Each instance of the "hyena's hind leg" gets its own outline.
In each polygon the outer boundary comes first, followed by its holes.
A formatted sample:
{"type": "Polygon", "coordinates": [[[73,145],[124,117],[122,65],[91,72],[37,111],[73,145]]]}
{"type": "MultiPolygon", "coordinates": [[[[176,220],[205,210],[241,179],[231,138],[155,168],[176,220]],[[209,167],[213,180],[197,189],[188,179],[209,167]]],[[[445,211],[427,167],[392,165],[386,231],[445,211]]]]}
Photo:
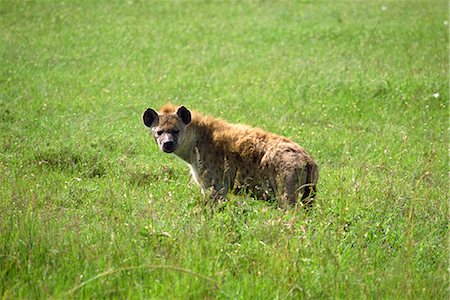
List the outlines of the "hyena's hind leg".
{"type": "Polygon", "coordinates": [[[317,184],[319,176],[319,169],[316,163],[308,163],[302,173],[302,180],[303,184],[300,188],[300,192],[302,196],[301,201],[304,206],[309,207],[313,204],[315,197],[317,193],[317,184]]]}
{"type": "Polygon", "coordinates": [[[294,171],[284,173],[282,176],[277,176],[277,196],[279,199],[279,206],[283,208],[287,208],[295,206],[298,196],[297,190],[298,184],[298,172],[294,171]]]}
{"type": "Polygon", "coordinates": [[[313,203],[317,190],[318,170],[317,165],[308,163],[302,167],[298,167],[293,170],[285,170],[282,176],[277,176],[277,183],[279,194],[280,206],[285,207],[291,207],[298,205],[305,207],[310,207],[313,203]],[[299,197],[301,201],[298,201],[299,197]]]}

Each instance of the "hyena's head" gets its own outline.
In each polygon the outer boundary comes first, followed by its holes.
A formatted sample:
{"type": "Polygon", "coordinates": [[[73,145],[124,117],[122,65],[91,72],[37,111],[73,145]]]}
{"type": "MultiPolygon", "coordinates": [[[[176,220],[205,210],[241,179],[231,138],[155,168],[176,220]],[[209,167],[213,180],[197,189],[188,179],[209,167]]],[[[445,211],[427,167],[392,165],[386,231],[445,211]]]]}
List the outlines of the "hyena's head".
{"type": "Polygon", "coordinates": [[[183,106],[182,106],[177,109],[163,109],[161,113],[159,114],[151,108],[149,108],[144,112],[143,117],[144,124],[152,130],[152,134],[160,149],[161,150],[167,153],[171,153],[177,150],[180,145],[182,144],[185,131],[187,126],[191,121],[191,112],[183,106]]]}

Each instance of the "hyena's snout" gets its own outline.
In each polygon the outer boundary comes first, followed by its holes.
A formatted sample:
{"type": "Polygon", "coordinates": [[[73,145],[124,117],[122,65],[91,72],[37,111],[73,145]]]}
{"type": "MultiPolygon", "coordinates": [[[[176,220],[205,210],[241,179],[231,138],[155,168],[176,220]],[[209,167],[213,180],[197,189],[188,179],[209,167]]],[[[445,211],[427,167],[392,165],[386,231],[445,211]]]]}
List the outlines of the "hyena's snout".
{"type": "Polygon", "coordinates": [[[159,142],[160,148],[163,152],[167,153],[171,153],[175,151],[177,148],[177,141],[175,137],[171,135],[167,134],[165,134],[165,135],[161,137],[159,142]]]}
{"type": "Polygon", "coordinates": [[[171,152],[175,151],[175,143],[172,141],[168,141],[163,144],[163,151],[167,153],[171,153],[171,152]]]}

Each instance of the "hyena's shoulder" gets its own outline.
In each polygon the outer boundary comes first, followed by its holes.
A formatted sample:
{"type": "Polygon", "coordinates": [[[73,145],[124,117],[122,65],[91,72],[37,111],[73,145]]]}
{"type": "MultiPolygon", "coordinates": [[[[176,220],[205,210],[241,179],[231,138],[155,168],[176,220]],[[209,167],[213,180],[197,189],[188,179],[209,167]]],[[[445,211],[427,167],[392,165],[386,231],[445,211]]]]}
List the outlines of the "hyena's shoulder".
{"type": "Polygon", "coordinates": [[[274,145],[284,141],[288,142],[288,140],[284,138],[261,129],[242,124],[234,124],[218,119],[210,118],[205,130],[210,132],[211,136],[211,144],[206,145],[206,147],[212,147],[216,149],[220,149],[227,154],[236,154],[242,157],[258,157],[264,154],[264,152],[274,145]]]}

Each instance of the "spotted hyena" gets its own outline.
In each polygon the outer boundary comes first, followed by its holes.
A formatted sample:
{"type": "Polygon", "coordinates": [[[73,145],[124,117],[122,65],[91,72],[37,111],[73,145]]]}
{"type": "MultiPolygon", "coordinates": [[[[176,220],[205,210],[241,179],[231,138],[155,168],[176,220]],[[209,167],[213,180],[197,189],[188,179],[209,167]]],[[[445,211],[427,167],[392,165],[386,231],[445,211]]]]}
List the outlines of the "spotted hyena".
{"type": "Polygon", "coordinates": [[[319,174],[318,167],[313,158],[300,146],[289,139],[260,129],[238,124],[230,124],[224,121],[189,110],[183,106],[166,105],[161,108],[159,113],[148,107],[143,116],[144,124],[151,129],[152,134],[160,149],[164,152],[174,154],[189,164],[193,177],[200,186],[204,194],[208,194],[213,199],[222,199],[230,192],[247,192],[260,199],[277,199],[280,206],[286,207],[295,205],[301,195],[301,204],[309,204],[316,193],[316,187],[319,174]]]}

